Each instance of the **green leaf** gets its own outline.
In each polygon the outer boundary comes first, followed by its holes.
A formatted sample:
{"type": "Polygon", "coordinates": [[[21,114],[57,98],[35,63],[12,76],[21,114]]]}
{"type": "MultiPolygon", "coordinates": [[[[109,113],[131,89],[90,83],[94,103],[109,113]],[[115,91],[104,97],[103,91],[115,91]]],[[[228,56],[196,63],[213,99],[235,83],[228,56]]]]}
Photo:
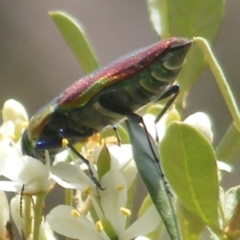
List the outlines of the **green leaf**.
{"type": "Polygon", "coordinates": [[[106,173],[110,170],[111,166],[111,158],[108,150],[105,144],[102,148],[98,158],[97,164],[98,174],[99,178],[101,179],[105,174],[106,173]]]}
{"type": "MultiPolygon", "coordinates": [[[[149,207],[153,204],[152,200],[148,194],[143,201],[138,212],[138,218],[140,218],[149,207]]],[[[147,234],[146,237],[148,237],[150,239],[160,239],[160,238],[162,235],[164,228],[163,222],[161,221],[159,225],[154,231],[147,234]]]]}
{"type": "MultiPolygon", "coordinates": [[[[126,121],[126,123],[132,145],[134,159],[140,175],[144,182],[146,186],[154,204],[162,219],[171,239],[181,239],[178,226],[176,217],[171,201],[167,192],[166,191],[166,187],[163,180],[160,176],[159,170],[152,151],[147,140],[146,133],[143,128],[136,123],[132,121],[126,121]]],[[[157,152],[156,146],[152,140],[152,146],[155,152],[157,152]]]]}
{"type": "Polygon", "coordinates": [[[198,215],[206,225],[212,228],[214,232],[220,231],[218,220],[218,196],[219,190],[217,169],[215,156],[211,145],[202,134],[192,127],[186,124],[178,122],[172,122],[167,127],[165,136],[161,143],[160,149],[161,161],[164,172],[171,186],[181,202],[184,206],[184,207],[198,215]]]}
{"type": "MultiPolygon", "coordinates": [[[[196,36],[200,36],[207,39],[211,45],[212,44],[217,35],[223,17],[225,2],[224,0],[179,0],[147,0],[148,8],[150,14],[150,18],[154,28],[158,34],[163,38],[176,37],[183,37],[192,38],[196,36]],[[161,31],[158,29],[161,28],[161,31]]],[[[204,60],[203,55],[197,47],[198,46],[192,46],[187,56],[186,65],[181,72],[178,78],[178,82],[180,83],[181,89],[177,102],[179,108],[183,107],[186,95],[199,78],[206,66],[206,62],[204,60]]]]}
{"type": "Polygon", "coordinates": [[[199,240],[201,237],[205,225],[197,215],[192,212],[191,212],[184,207],[178,200],[177,203],[177,214],[179,221],[179,223],[183,240],[199,240]]]}
{"type": "Polygon", "coordinates": [[[103,223],[104,230],[107,234],[110,239],[117,239],[117,235],[115,230],[111,223],[108,219],[104,218],[102,220],[101,218],[102,225],[103,223]]]}
{"type": "Polygon", "coordinates": [[[79,62],[85,73],[89,73],[98,68],[98,62],[95,55],[85,34],[82,27],[71,17],[65,13],[57,11],[53,11],[55,12],[49,12],[49,14],[67,43],[79,62]]]}
{"type": "Polygon", "coordinates": [[[213,53],[209,44],[204,38],[200,37],[194,37],[193,39],[198,46],[204,54],[204,56],[206,60],[207,61],[213,75],[221,93],[222,97],[223,97],[229,111],[234,121],[234,123],[239,132],[240,132],[240,114],[238,110],[238,107],[233,95],[230,87],[224,74],[224,73],[219,64],[213,53]]]}
{"type": "MultiPolygon", "coordinates": [[[[151,115],[158,116],[161,111],[162,111],[163,107],[163,105],[161,104],[153,104],[149,106],[148,106],[146,110],[146,113],[153,114],[151,115]]],[[[162,101],[161,102],[162,104],[162,101]]]]}
{"type": "MultiPolygon", "coordinates": [[[[138,185],[137,177],[136,177],[128,189],[127,199],[126,208],[131,209],[135,208],[134,207],[136,194],[137,194],[136,192],[138,185]]],[[[127,218],[125,227],[127,228],[131,225],[132,221],[132,219],[131,218],[127,218]]]]}
{"type": "MultiPolygon", "coordinates": [[[[123,126],[119,125],[117,125],[117,133],[120,139],[120,143],[122,144],[126,144],[130,142],[129,137],[126,130],[125,130],[123,126]]],[[[114,128],[105,128],[100,134],[102,138],[110,137],[111,136],[116,136],[116,134],[113,129],[114,128]]]]}
{"type": "Polygon", "coordinates": [[[228,190],[226,193],[226,205],[225,203],[226,216],[228,223],[226,229],[226,233],[227,235],[233,237],[230,239],[238,239],[240,235],[240,187],[238,186],[228,190]]]}

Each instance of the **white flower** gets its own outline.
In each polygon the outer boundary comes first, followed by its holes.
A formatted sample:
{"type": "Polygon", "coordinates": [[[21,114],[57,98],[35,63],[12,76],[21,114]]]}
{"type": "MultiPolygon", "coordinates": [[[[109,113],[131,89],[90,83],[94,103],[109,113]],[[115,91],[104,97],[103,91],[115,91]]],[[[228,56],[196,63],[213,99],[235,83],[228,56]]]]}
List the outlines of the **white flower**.
{"type": "MultiPolygon", "coordinates": [[[[23,156],[17,145],[18,144],[10,143],[12,144],[4,147],[7,149],[8,153],[6,157],[1,159],[1,164],[2,168],[1,171],[1,175],[9,179],[11,181],[0,181],[0,189],[6,191],[21,192],[22,186],[25,185],[24,191],[25,193],[34,194],[40,192],[48,192],[51,187],[53,183],[49,177],[49,170],[43,163],[36,159],[29,156],[23,156]]],[[[0,149],[0,152],[3,152],[3,149],[0,149]]],[[[1,148],[1,141],[0,146],[1,148]]]]}
{"type": "MultiPolygon", "coordinates": [[[[16,100],[10,99],[5,102],[3,106],[2,113],[3,125],[6,124],[12,124],[13,126],[12,125],[14,135],[12,135],[12,137],[14,136],[14,140],[17,141],[21,136],[21,134],[23,130],[26,126],[28,121],[28,116],[24,107],[18,102],[16,100]]],[[[1,134],[3,132],[1,131],[0,131],[1,134]]]]}
{"type": "MultiPolygon", "coordinates": [[[[11,204],[11,211],[12,217],[18,228],[20,234],[26,234],[26,232],[30,233],[31,228],[27,230],[22,226],[26,226],[26,222],[31,223],[31,219],[34,219],[37,211],[42,212],[42,205],[39,204],[46,194],[52,187],[54,183],[49,176],[49,167],[45,166],[43,163],[36,159],[28,156],[23,156],[21,149],[21,145],[20,138],[22,133],[26,126],[28,119],[26,112],[22,105],[14,100],[9,100],[4,103],[2,113],[3,119],[3,123],[0,127],[0,175],[8,179],[0,181],[0,189],[6,191],[21,193],[22,197],[18,196],[12,199],[11,204]],[[27,209],[32,209],[32,201],[36,201],[34,197],[31,198],[29,195],[36,195],[36,200],[38,207],[35,206],[34,211],[34,216],[30,215],[25,218],[23,213],[25,207],[24,203],[25,195],[30,200],[27,209]]],[[[2,206],[1,211],[3,213],[9,208],[2,206]]],[[[3,203],[4,199],[0,202],[3,203]]],[[[41,227],[40,230],[44,228],[41,227]]]]}
{"type": "Polygon", "coordinates": [[[39,239],[55,240],[57,240],[57,238],[55,237],[53,232],[49,225],[46,221],[42,221],[41,223],[40,230],[39,239]]]}
{"type": "Polygon", "coordinates": [[[75,213],[76,211],[73,207],[60,205],[51,210],[51,211],[47,216],[47,220],[53,230],[64,236],[66,236],[73,239],[86,239],[103,240],[101,239],[111,240],[105,236],[107,238],[104,238],[103,234],[99,233],[96,228],[94,224],[88,218],[83,215],[82,215],[75,213]]]}
{"type": "Polygon", "coordinates": [[[96,188],[93,182],[81,169],[78,165],[78,164],[74,162],[70,163],[64,162],[60,162],[50,168],[51,172],[51,178],[55,181],[61,186],[65,188],[72,189],[77,189],[83,191],[88,187],[92,187],[90,188],[95,192],[96,192],[96,188]]]}
{"type": "Polygon", "coordinates": [[[197,112],[187,117],[184,121],[184,123],[186,123],[195,128],[204,135],[204,136],[211,144],[213,141],[213,135],[211,126],[211,122],[207,114],[206,114],[202,112],[197,112]]]}
{"type": "MultiPolygon", "coordinates": [[[[172,107],[169,111],[162,116],[156,124],[155,122],[156,116],[152,114],[148,113],[143,116],[143,119],[149,134],[151,135],[153,139],[158,139],[160,143],[165,134],[166,128],[169,123],[173,121],[180,121],[180,116],[178,112],[175,107],[172,107]],[[156,134],[157,132],[157,137],[159,138],[156,138],[156,134]]],[[[161,112],[162,108],[160,108],[156,106],[157,110],[158,108],[161,114],[161,112]]]]}
{"type": "Polygon", "coordinates": [[[28,116],[25,109],[22,104],[17,101],[13,99],[9,99],[4,103],[2,111],[2,117],[4,122],[9,121],[17,122],[21,120],[22,121],[28,121],[28,116]]]}
{"type": "MultiPolygon", "coordinates": [[[[156,117],[154,115],[150,114],[145,114],[143,117],[145,123],[148,131],[153,138],[154,139],[156,139],[156,133],[157,131],[159,141],[161,141],[165,134],[166,128],[168,124],[172,121],[179,121],[180,119],[176,110],[177,109],[173,109],[165,114],[164,114],[157,124],[154,123],[156,117]]],[[[207,114],[206,114],[202,112],[197,112],[187,117],[183,122],[186,123],[191,126],[198,130],[200,133],[204,135],[207,140],[211,143],[213,142],[213,134],[211,126],[211,122],[207,114]]]]}
{"type": "Polygon", "coordinates": [[[27,114],[24,108],[21,104],[14,100],[10,99],[4,103],[3,110],[2,109],[3,124],[0,128],[0,132],[1,136],[0,141],[0,175],[1,175],[9,179],[11,181],[0,181],[0,189],[6,191],[20,192],[24,184],[25,186],[25,193],[33,194],[38,192],[47,191],[51,188],[52,183],[49,178],[49,169],[45,166],[38,160],[28,156],[23,156],[22,153],[20,140],[16,143],[12,140],[16,134],[20,135],[28,119],[27,114]]]}
{"type": "MultiPolygon", "coordinates": [[[[109,146],[108,150],[111,156],[109,165],[110,169],[101,178],[101,185],[104,189],[103,191],[99,190],[94,190],[93,186],[89,183],[89,188],[86,187],[82,194],[87,193],[87,196],[84,202],[80,196],[79,199],[80,202],[78,210],[68,206],[59,206],[53,209],[47,216],[47,220],[53,230],[69,238],[84,239],[99,239],[106,240],[110,239],[107,235],[112,234],[121,240],[129,240],[139,236],[144,235],[154,230],[158,225],[160,221],[160,218],[154,206],[153,205],[146,210],[139,219],[136,220],[133,224],[126,228],[126,222],[131,215],[131,210],[127,208],[128,191],[133,182],[136,177],[137,171],[132,158],[131,145],[121,145],[121,147],[117,146],[109,146]],[[95,221],[86,210],[89,204],[90,201],[96,215],[95,221]]],[[[77,165],[66,165],[63,162],[59,169],[59,163],[51,171],[66,182],[70,188],[78,187],[78,189],[83,189],[82,184],[87,180],[82,180],[83,176],[79,177],[80,169],[77,165]],[[72,166],[72,174],[68,175],[72,166]],[[67,170],[68,173],[64,173],[63,169],[67,170]]],[[[92,155],[99,155],[99,151],[96,150],[92,155]]]]}
{"type": "MultiPolygon", "coordinates": [[[[10,205],[11,215],[14,222],[17,228],[20,235],[27,232],[29,234],[31,234],[30,229],[24,229],[28,226],[26,226],[26,221],[28,221],[28,224],[31,225],[31,219],[33,219],[33,211],[30,211],[29,215],[30,219],[26,219],[25,212],[25,204],[24,197],[17,195],[11,199],[10,205]]],[[[48,223],[42,219],[40,229],[39,239],[56,240],[51,229],[50,228],[48,223]]],[[[30,203],[32,202],[30,199],[30,203]]],[[[30,239],[30,238],[31,237],[27,238],[30,239]]],[[[33,221],[32,224],[33,226],[33,221]]]]}
{"type": "Polygon", "coordinates": [[[0,191],[0,210],[1,208],[0,215],[0,239],[4,239],[4,237],[6,230],[6,225],[7,223],[10,219],[9,207],[8,202],[6,195],[3,191],[0,191]]]}
{"type": "Polygon", "coordinates": [[[224,171],[229,173],[232,172],[232,166],[230,166],[230,165],[226,163],[221,161],[217,161],[217,165],[219,170],[224,171]]]}
{"type": "Polygon", "coordinates": [[[141,236],[140,236],[136,238],[134,239],[136,240],[151,240],[149,238],[141,236]]]}
{"type": "Polygon", "coordinates": [[[154,138],[152,139],[156,139],[156,133],[157,133],[159,141],[161,141],[165,134],[166,127],[167,115],[168,114],[164,114],[162,118],[161,118],[157,124],[155,124],[155,121],[156,117],[154,115],[150,114],[145,114],[143,117],[144,122],[147,128],[148,133],[154,138]]]}
{"type": "Polygon", "coordinates": [[[25,219],[20,215],[24,214],[24,206],[22,205],[23,203],[21,201],[21,197],[19,194],[11,199],[10,205],[11,215],[14,222],[17,228],[19,233],[24,229],[24,225],[25,219]]]}

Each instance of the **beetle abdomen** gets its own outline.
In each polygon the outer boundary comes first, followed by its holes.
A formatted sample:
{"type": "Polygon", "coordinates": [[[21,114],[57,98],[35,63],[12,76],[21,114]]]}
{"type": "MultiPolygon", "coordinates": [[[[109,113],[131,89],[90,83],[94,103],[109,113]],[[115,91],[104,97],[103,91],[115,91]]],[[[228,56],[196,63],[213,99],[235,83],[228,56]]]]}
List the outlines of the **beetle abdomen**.
{"type": "Polygon", "coordinates": [[[71,144],[81,141],[109,126],[117,123],[127,117],[132,113],[149,104],[165,97],[164,93],[168,90],[175,80],[183,65],[185,57],[191,44],[191,41],[179,38],[171,38],[155,44],[151,46],[134,52],[112,63],[104,68],[94,72],[74,83],[44,108],[39,111],[30,121],[28,130],[24,134],[22,147],[24,152],[29,155],[34,155],[34,149],[54,149],[61,148],[61,140],[66,137],[71,144]]]}

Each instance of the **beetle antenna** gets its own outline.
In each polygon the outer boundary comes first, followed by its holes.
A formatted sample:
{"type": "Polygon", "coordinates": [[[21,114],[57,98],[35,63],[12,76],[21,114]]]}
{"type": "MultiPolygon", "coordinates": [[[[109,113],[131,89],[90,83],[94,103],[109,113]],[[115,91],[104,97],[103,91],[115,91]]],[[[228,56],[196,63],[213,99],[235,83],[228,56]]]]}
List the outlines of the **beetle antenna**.
{"type": "Polygon", "coordinates": [[[20,217],[23,218],[23,195],[25,187],[25,184],[23,184],[21,189],[20,196],[20,217]]]}

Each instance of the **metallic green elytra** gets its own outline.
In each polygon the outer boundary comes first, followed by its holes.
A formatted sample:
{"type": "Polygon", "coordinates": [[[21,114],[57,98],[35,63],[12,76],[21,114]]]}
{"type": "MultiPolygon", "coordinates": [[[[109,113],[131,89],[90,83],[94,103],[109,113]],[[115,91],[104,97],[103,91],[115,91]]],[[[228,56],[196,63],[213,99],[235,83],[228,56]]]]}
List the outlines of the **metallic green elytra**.
{"type": "Polygon", "coordinates": [[[49,149],[62,149],[62,139],[65,138],[69,141],[69,146],[84,140],[107,127],[112,126],[126,118],[133,118],[136,116],[135,112],[148,104],[162,99],[168,97],[173,96],[172,101],[167,105],[166,110],[178,94],[179,87],[173,84],[184,63],[185,58],[192,41],[181,38],[170,38],[145,48],[135,51],[84,77],[74,83],[51,102],[35,114],[30,121],[29,125],[23,135],[22,142],[22,147],[23,153],[35,157],[39,157],[38,151],[49,149]]]}

